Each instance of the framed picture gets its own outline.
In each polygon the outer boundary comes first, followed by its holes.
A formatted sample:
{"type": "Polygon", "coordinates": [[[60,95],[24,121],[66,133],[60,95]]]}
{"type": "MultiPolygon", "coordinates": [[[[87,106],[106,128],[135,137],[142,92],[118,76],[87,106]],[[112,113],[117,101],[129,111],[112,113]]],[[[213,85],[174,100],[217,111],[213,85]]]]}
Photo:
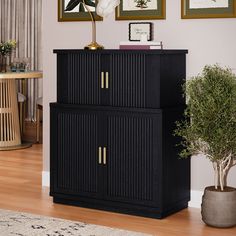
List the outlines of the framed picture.
{"type": "MultiPolygon", "coordinates": [[[[89,13],[83,3],[83,0],[58,0],[58,20],[59,22],[68,21],[91,21],[91,17],[90,17],[89,13]]],[[[98,16],[95,11],[97,2],[97,0],[85,0],[85,4],[94,15],[95,21],[102,20],[102,17],[98,16]]]]}
{"type": "Polygon", "coordinates": [[[152,39],[152,23],[148,22],[144,22],[140,23],[139,22],[135,22],[133,23],[129,23],[129,41],[151,41],[152,39]]]}
{"type": "Polygon", "coordinates": [[[236,17],[236,1],[234,0],[181,0],[181,15],[183,19],[196,18],[225,18],[236,17]]]}
{"type": "Polygon", "coordinates": [[[159,19],[165,19],[165,7],[166,5],[165,0],[121,0],[121,4],[117,7],[116,12],[116,20],[140,20],[159,19]]]}

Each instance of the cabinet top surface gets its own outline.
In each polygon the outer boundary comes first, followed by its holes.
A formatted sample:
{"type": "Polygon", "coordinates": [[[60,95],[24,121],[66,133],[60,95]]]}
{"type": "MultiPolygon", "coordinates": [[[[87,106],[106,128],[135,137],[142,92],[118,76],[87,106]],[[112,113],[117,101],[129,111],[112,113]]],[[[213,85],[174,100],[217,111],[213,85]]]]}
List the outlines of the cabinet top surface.
{"type": "Polygon", "coordinates": [[[73,49],[54,49],[53,52],[57,54],[77,53],[90,53],[103,54],[118,53],[116,54],[125,53],[134,53],[141,54],[139,53],[148,54],[161,54],[159,55],[166,54],[187,54],[188,52],[188,50],[184,49],[175,49],[157,50],[153,50],[155,49],[149,50],[126,50],[114,49],[96,50],[97,51],[93,50],[73,49]]]}

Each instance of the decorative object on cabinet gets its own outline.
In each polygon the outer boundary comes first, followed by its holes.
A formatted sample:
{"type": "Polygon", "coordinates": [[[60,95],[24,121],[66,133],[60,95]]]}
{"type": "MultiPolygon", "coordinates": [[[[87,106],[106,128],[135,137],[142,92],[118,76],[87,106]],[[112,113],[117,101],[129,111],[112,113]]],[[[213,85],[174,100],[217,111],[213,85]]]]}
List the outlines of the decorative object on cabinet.
{"type": "Polygon", "coordinates": [[[136,22],[132,23],[129,23],[129,40],[132,41],[151,41],[152,39],[152,23],[148,22],[136,22]]]}
{"type": "MultiPolygon", "coordinates": [[[[83,0],[58,0],[58,20],[59,22],[68,21],[90,21],[91,19],[91,17],[87,11],[86,13],[86,8],[84,7],[83,0]]],[[[101,21],[103,19],[95,13],[95,8],[97,1],[91,0],[85,0],[85,4],[90,7],[90,9],[94,15],[94,19],[97,21],[101,21]]]]}
{"type": "Polygon", "coordinates": [[[97,14],[103,17],[106,17],[111,14],[120,3],[120,0],[98,0],[98,4],[96,10],[97,14]]]}
{"type": "MultiPolygon", "coordinates": [[[[120,2],[119,0],[99,0],[98,2],[96,12],[97,10],[98,15],[105,17],[112,13],[115,8],[120,2]]],[[[83,0],[84,5],[86,9],[89,13],[91,17],[92,25],[92,42],[83,49],[94,50],[104,49],[104,47],[96,42],[96,26],[95,19],[93,14],[87,6],[86,7],[85,0],[83,0]]]]}
{"type": "Polygon", "coordinates": [[[236,4],[235,0],[223,0],[219,1],[211,0],[181,0],[181,15],[183,19],[202,18],[229,18],[236,17],[236,4]]]}
{"type": "Polygon", "coordinates": [[[121,0],[121,2],[116,11],[116,20],[140,20],[161,19],[165,19],[165,14],[166,9],[165,8],[166,4],[166,0],[151,0],[147,1],[131,0],[121,0]]]}
{"type": "Polygon", "coordinates": [[[55,203],[69,204],[152,217],[161,218],[186,207],[190,198],[190,160],[178,160],[178,150],[175,144],[178,142],[178,138],[172,135],[176,120],[181,119],[184,107],[185,101],[182,95],[182,86],[186,75],[185,68],[187,50],[105,50],[95,51],[73,50],[53,50],[57,55],[57,103],[51,103],[51,124],[50,193],[55,203]]]}
{"type": "Polygon", "coordinates": [[[119,45],[119,49],[139,50],[143,50],[156,49],[163,49],[163,46],[162,41],[157,42],[155,41],[125,41],[121,41],[119,45]]]}
{"type": "Polygon", "coordinates": [[[180,153],[180,157],[187,158],[192,155],[198,154],[202,154],[211,161],[215,172],[215,186],[207,187],[205,190],[202,201],[202,219],[207,224],[216,227],[231,227],[236,225],[236,189],[227,186],[227,178],[230,168],[236,165],[236,135],[235,137],[236,123],[235,117],[236,111],[236,77],[231,70],[223,68],[217,65],[212,66],[205,66],[202,74],[188,81],[186,85],[186,92],[188,104],[185,113],[185,119],[181,121],[177,122],[177,127],[175,131],[176,135],[183,137],[183,141],[181,143],[184,148],[180,153]]]}
{"type": "Polygon", "coordinates": [[[105,48],[103,46],[98,44],[96,41],[96,24],[95,19],[93,14],[90,10],[88,6],[85,4],[85,0],[82,1],[83,5],[89,14],[91,18],[92,26],[92,39],[91,43],[84,47],[84,49],[91,50],[100,50],[105,48]]]}

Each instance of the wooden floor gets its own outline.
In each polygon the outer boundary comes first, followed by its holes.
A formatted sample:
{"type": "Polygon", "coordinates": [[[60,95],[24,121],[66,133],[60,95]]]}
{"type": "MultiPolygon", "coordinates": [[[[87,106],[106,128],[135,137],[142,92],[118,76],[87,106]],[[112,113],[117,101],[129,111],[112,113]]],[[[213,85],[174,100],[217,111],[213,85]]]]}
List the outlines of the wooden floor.
{"type": "Polygon", "coordinates": [[[200,210],[192,208],[184,210],[163,220],[159,220],[120,214],[113,213],[63,205],[53,204],[51,198],[48,194],[48,188],[41,188],[42,156],[42,145],[37,144],[31,148],[15,151],[0,151],[0,208],[5,209],[27,212],[73,220],[124,229],[148,233],[153,235],[162,236],[236,236],[236,228],[226,229],[219,229],[207,227],[202,223],[200,215],[200,210]]]}

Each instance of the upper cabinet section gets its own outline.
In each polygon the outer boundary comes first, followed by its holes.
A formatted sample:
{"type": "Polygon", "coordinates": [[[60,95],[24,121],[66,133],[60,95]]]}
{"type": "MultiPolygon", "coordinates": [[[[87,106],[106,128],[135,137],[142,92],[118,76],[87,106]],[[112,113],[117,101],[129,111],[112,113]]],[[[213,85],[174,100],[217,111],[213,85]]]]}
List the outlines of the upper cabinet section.
{"type": "Polygon", "coordinates": [[[186,56],[187,50],[109,50],[95,51],[73,50],[53,50],[57,55],[57,99],[58,103],[85,105],[96,105],[137,108],[159,108],[170,107],[184,104],[185,101],[182,95],[182,85],[185,81],[186,73],[186,56]]]}

